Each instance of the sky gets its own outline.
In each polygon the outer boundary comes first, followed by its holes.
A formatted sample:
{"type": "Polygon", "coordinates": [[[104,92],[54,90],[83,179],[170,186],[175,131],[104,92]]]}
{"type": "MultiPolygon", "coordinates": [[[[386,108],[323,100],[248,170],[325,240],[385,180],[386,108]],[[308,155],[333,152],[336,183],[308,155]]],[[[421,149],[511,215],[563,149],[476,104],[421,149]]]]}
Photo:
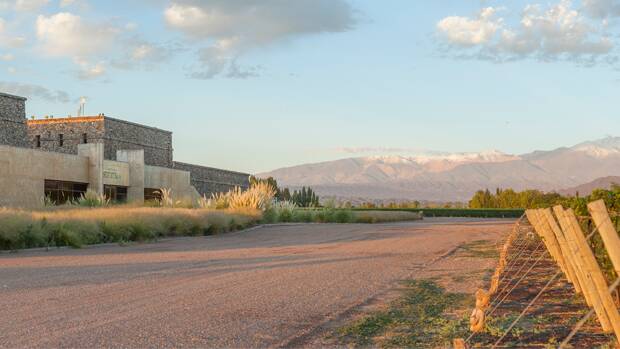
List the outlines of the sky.
{"type": "Polygon", "coordinates": [[[76,115],[81,95],[87,97],[86,114],[104,114],[173,131],[175,160],[253,173],[299,164],[370,155],[404,155],[431,151],[472,152],[495,150],[517,154],[572,145],[617,134],[620,124],[618,103],[620,87],[620,0],[533,0],[529,1],[399,0],[0,0],[0,91],[28,97],[27,115],[36,117],[76,115]]]}

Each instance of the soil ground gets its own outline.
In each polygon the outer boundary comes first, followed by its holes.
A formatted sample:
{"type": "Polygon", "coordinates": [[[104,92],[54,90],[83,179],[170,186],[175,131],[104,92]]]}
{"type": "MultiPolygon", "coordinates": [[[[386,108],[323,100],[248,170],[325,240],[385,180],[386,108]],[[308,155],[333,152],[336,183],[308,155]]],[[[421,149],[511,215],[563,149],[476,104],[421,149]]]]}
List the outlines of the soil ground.
{"type": "Polygon", "coordinates": [[[472,294],[496,261],[482,245],[494,244],[510,232],[514,220],[449,219],[437,218],[416,222],[369,225],[310,224],[275,226],[211,237],[174,239],[156,243],[127,246],[104,246],[74,250],[33,251],[0,255],[0,347],[283,347],[327,345],[325,336],[331,329],[363,312],[366,307],[383,303],[398,288],[401,280],[434,278],[450,291],[472,294]]]}

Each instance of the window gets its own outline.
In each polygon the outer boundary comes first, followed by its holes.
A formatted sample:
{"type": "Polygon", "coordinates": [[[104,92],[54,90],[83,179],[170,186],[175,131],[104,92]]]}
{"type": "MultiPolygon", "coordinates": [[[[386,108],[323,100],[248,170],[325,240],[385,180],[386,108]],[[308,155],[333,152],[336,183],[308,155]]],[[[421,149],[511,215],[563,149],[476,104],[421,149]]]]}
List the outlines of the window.
{"type": "Polygon", "coordinates": [[[86,193],[88,184],[53,180],[45,180],[44,189],[44,193],[46,198],[56,205],[60,205],[65,203],[69,201],[75,201],[79,199],[82,195],[86,193]]]}
{"type": "Polygon", "coordinates": [[[41,148],[41,137],[40,135],[36,135],[35,138],[36,148],[41,148]]]}
{"type": "Polygon", "coordinates": [[[127,187],[114,186],[110,185],[104,185],[104,193],[106,198],[115,203],[123,203],[127,202],[127,187]]]}
{"type": "Polygon", "coordinates": [[[162,197],[160,189],[146,188],[145,187],[144,192],[145,201],[161,201],[162,197]]]}
{"type": "Polygon", "coordinates": [[[88,137],[87,133],[83,133],[82,138],[82,140],[83,144],[87,144],[88,142],[88,137]]]}
{"type": "Polygon", "coordinates": [[[59,134],[58,138],[59,142],[59,146],[62,147],[63,147],[64,143],[64,136],[63,134],[59,134]]]}

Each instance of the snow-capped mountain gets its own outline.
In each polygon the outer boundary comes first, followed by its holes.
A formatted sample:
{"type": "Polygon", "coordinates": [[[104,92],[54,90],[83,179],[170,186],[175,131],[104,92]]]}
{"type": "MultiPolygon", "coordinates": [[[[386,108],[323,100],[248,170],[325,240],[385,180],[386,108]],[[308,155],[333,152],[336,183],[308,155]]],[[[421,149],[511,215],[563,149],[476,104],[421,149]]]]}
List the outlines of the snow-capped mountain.
{"type": "Polygon", "coordinates": [[[303,165],[280,169],[259,175],[264,177],[272,176],[285,186],[295,187],[311,185],[320,195],[348,198],[389,199],[407,199],[449,201],[464,201],[469,199],[476,190],[487,188],[539,189],[549,191],[572,187],[592,181],[598,178],[620,174],[620,137],[610,137],[600,140],[581,143],[569,148],[561,148],[550,151],[536,151],[528,154],[518,155],[506,154],[495,150],[481,153],[463,153],[410,156],[381,156],[352,158],[327,162],[303,165]]]}

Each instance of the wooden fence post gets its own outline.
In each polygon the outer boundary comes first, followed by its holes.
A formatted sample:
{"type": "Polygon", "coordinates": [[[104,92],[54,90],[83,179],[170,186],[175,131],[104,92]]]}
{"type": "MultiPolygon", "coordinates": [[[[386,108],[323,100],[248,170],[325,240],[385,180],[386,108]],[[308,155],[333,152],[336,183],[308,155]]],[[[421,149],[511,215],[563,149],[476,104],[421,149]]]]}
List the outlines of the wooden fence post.
{"type": "MultiPolygon", "coordinates": [[[[579,274],[575,265],[575,261],[573,257],[563,232],[559,226],[552,213],[551,209],[547,208],[542,210],[542,215],[545,219],[551,231],[555,236],[559,243],[561,252],[566,262],[567,267],[572,276],[573,284],[577,293],[582,293],[582,288],[581,284],[584,280],[581,280],[581,275],[579,274]]],[[[586,297],[584,293],[588,306],[592,307],[590,300],[586,297]]]]}
{"type": "Polygon", "coordinates": [[[610,332],[612,329],[610,320],[602,303],[601,296],[598,291],[591,273],[591,269],[586,261],[577,239],[577,235],[572,226],[571,222],[562,206],[559,205],[554,207],[554,211],[559,221],[571,251],[571,254],[574,258],[576,266],[582,276],[583,281],[581,284],[585,295],[590,298],[591,305],[594,309],[601,325],[605,332],[610,332]]]}
{"type": "Polygon", "coordinates": [[[565,212],[573,228],[573,232],[582,254],[587,269],[590,273],[602,302],[602,304],[607,314],[614,332],[619,343],[620,341],[620,313],[616,307],[612,297],[609,292],[609,286],[599,266],[595,256],[586,239],[575,215],[572,209],[565,210],[565,212]]]}
{"type": "Polygon", "coordinates": [[[566,269],[564,259],[559,249],[559,245],[555,237],[548,228],[548,226],[541,215],[539,210],[527,210],[526,214],[528,218],[534,225],[535,229],[540,236],[546,247],[549,252],[562,271],[566,276],[568,280],[572,283],[571,275],[569,275],[566,269]]]}
{"type": "Polygon", "coordinates": [[[574,274],[572,269],[568,262],[565,258],[558,238],[551,228],[545,216],[543,208],[536,211],[541,222],[542,228],[547,236],[556,252],[557,257],[560,265],[568,281],[572,284],[576,283],[574,274]]]}
{"type": "Polygon", "coordinates": [[[611,261],[618,276],[620,276],[620,238],[609,216],[607,209],[603,200],[599,200],[588,204],[588,209],[601,236],[611,261]]]}

